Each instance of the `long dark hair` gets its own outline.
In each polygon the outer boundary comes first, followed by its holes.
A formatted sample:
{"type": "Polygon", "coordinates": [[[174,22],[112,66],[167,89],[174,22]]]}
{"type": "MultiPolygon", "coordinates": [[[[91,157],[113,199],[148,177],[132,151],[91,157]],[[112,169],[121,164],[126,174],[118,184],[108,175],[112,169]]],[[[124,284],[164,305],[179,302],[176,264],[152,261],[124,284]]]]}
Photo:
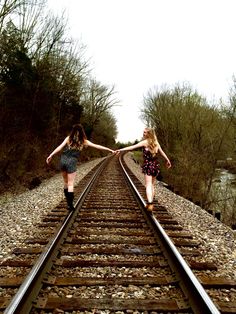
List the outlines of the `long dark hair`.
{"type": "Polygon", "coordinates": [[[83,126],[80,124],[77,124],[73,125],[73,126],[69,136],[69,147],[75,149],[82,150],[86,139],[87,139],[83,126]]]}

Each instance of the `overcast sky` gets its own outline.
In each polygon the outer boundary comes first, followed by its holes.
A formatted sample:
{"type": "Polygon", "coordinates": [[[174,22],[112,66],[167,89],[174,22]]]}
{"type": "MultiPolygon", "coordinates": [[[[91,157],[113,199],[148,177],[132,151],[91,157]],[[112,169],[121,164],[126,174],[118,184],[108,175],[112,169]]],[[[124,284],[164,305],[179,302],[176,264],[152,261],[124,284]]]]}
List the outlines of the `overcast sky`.
{"type": "Polygon", "coordinates": [[[236,0],[48,0],[48,7],[59,16],[63,9],[68,20],[69,32],[73,38],[77,39],[86,46],[86,56],[90,61],[93,76],[102,83],[111,86],[115,84],[116,96],[120,101],[120,106],[114,110],[118,128],[118,140],[125,142],[141,138],[144,125],[139,118],[143,99],[149,89],[166,84],[172,86],[178,83],[188,82],[195,89],[209,100],[222,98],[226,100],[232,81],[232,77],[236,72],[236,0]]]}

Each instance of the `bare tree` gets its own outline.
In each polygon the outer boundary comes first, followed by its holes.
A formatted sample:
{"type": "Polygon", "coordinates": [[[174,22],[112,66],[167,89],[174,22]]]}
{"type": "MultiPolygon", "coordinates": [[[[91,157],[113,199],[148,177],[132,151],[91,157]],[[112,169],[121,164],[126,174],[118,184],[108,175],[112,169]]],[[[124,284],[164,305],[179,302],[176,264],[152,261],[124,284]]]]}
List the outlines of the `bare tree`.
{"type": "Polygon", "coordinates": [[[114,98],[115,91],[114,86],[110,87],[103,85],[99,82],[94,79],[90,79],[86,88],[83,95],[84,119],[89,125],[90,133],[92,133],[94,127],[99,121],[104,113],[109,111],[118,101],[118,100],[114,98]]]}
{"type": "Polygon", "coordinates": [[[8,20],[10,15],[17,12],[17,11],[25,2],[25,0],[1,0],[0,3],[0,33],[2,32],[4,25],[8,20]]]}

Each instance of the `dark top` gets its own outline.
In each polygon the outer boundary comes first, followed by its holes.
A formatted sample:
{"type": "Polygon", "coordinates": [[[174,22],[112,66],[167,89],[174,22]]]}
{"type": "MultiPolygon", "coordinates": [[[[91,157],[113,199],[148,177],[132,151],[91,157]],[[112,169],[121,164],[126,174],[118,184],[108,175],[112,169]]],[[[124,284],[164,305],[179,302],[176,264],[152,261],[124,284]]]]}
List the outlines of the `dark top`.
{"type": "Polygon", "coordinates": [[[68,157],[72,157],[77,158],[79,157],[80,151],[78,149],[72,148],[71,148],[67,145],[66,145],[62,153],[64,155],[68,157]]]}

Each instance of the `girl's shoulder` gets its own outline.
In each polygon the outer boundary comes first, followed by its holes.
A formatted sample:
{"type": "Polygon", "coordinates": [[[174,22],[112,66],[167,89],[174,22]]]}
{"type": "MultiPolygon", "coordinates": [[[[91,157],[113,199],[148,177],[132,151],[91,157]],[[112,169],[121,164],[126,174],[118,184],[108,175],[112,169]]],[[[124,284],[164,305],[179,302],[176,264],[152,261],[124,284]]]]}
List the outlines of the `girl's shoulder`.
{"type": "Polygon", "coordinates": [[[143,144],[143,147],[148,147],[149,144],[147,139],[145,139],[140,142],[141,143],[143,144]]]}
{"type": "Polygon", "coordinates": [[[68,136],[65,138],[64,139],[62,143],[63,146],[66,145],[70,144],[69,143],[69,136],[68,136]]]}

